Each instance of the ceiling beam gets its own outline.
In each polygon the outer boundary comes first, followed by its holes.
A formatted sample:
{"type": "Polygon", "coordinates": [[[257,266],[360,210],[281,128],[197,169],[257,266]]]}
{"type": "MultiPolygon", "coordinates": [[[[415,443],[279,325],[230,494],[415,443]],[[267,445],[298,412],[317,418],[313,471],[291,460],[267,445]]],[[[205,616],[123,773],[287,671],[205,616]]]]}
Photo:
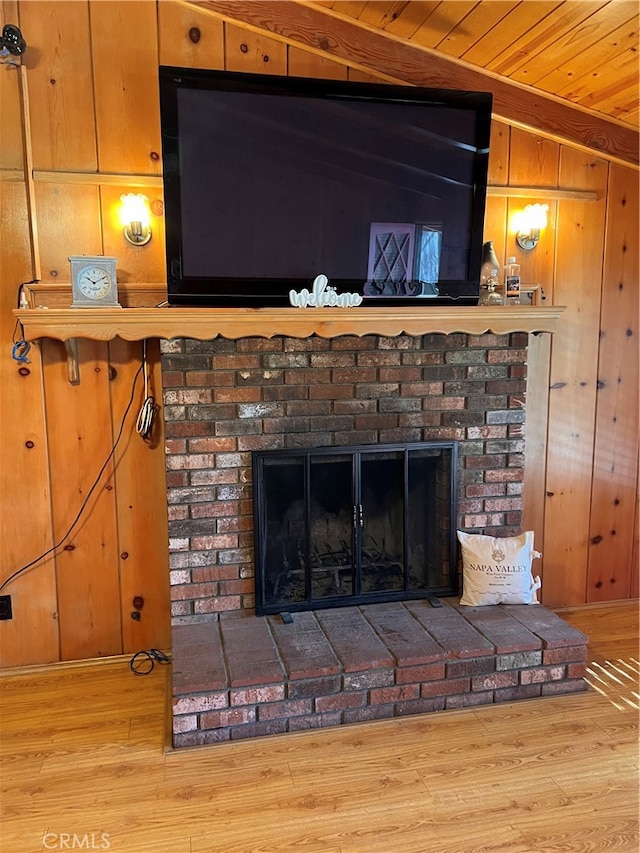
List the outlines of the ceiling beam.
{"type": "Polygon", "coordinates": [[[396,37],[334,14],[329,10],[290,0],[190,0],[187,4],[199,7],[227,20],[344,63],[358,66],[364,70],[418,86],[493,92],[493,116],[559,141],[569,143],[612,160],[639,166],[639,136],[635,130],[551,95],[450,58],[433,50],[413,45],[396,37]]]}

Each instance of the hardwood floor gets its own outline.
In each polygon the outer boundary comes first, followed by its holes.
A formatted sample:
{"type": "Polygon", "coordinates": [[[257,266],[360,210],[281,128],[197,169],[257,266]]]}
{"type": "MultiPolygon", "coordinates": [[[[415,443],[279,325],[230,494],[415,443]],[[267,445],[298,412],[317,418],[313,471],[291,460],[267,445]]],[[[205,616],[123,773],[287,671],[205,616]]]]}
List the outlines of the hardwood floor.
{"type": "Polygon", "coordinates": [[[125,853],[394,853],[527,853],[609,851],[638,851],[638,606],[634,603],[566,609],[560,615],[591,636],[590,690],[577,694],[177,751],[165,751],[165,707],[170,668],[157,666],[149,676],[132,676],[126,659],[5,674],[0,682],[2,731],[0,744],[2,815],[0,849],[5,853],[41,853],[48,850],[96,849],[125,853]]]}

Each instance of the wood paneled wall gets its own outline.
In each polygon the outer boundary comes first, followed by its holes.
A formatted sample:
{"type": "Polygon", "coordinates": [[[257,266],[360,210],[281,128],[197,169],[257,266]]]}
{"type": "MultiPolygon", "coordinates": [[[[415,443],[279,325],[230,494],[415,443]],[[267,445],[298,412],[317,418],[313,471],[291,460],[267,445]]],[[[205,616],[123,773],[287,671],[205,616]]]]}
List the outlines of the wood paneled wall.
{"type": "MultiPolygon", "coordinates": [[[[173,2],[2,2],[2,23],[18,23],[29,45],[23,72],[8,63],[0,67],[0,171],[1,234],[0,253],[1,509],[0,578],[4,580],[62,540],[86,499],[86,509],[61,546],[15,578],[0,593],[12,595],[13,620],[0,622],[1,663],[10,666],[117,654],[170,645],[166,496],[161,416],[150,444],[135,433],[135,420],[143,400],[140,343],[81,341],[79,386],[67,383],[65,347],[48,339],[30,348],[28,365],[11,360],[18,285],[38,277],[46,284],[69,280],[67,255],[103,253],[117,256],[119,281],[163,282],[164,262],[157,73],[158,63],[309,76],[369,79],[364,72],[173,2]],[[154,214],[152,242],[142,250],[125,243],[115,216],[120,194],[144,182],[154,214]],[[24,160],[33,159],[34,182],[24,181],[24,160]],[[139,619],[132,619],[134,595],[144,599],[139,619]],[[26,133],[21,104],[27,103],[31,133],[26,133]],[[92,495],[88,494],[103,465],[104,470],[92,495]],[[122,438],[109,457],[123,423],[122,438]]],[[[638,196],[636,171],[495,121],[490,169],[492,183],[596,190],[597,201],[551,200],[550,222],[537,249],[525,256],[516,249],[509,216],[531,199],[489,198],[485,238],[494,240],[499,256],[520,255],[524,281],[541,283],[548,301],[567,306],[558,335],[532,337],[529,352],[530,381],[527,416],[526,525],[534,528],[543,559],[543,600],[550,606],[637,596],[638,196]]],[[[161,379],[156,345],[150,345],[151,387],[159,400],[161,379]]]]}

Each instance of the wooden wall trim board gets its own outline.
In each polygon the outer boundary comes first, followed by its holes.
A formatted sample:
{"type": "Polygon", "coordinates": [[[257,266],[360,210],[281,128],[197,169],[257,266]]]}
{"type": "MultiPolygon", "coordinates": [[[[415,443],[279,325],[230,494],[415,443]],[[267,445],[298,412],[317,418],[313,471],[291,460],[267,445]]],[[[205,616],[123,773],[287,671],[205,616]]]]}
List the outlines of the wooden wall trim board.
{"type": "Polygon", "coordinates": [[[403,42],[387,31],[384,36],[378,31],[340,16],[335,11],[288,0],[276,0],[266,3],[261,0],[190,0],[190,4],[219,15],[223,20],[246,26],[259,33],[266,32],[275,40],[288,42],[353,65],[355,59],[362,69],[394,76],[399,81],[416,85],[494,92],[494,116],[524,129],[597,152],[602,156],[626,163],[639,164],[639,142],[637,132],[621,123],[605,120],[599,115],[579,107],[570,106],[559,98],[514,82],[506,82],[499,75],[477,69],[458,59],[445,57],[439,52],[403,42]]]}
{"type": "Polygon", "coordinates": [[[533,530],[535,547],[542,555],[542,559],[535,563],[535,571],[541,577],[546,595],[545,572],[545,493],[547,477],[547,459],[549,416],[549,382],[551,359],[551,337],[547,335],[529,337],[527,353],[527,365],[525,445],[525,479],[523,499],[523,519],[522,526],[524,530],[533,530]]]}
{"type": "MultiPolygon", "coordinates": [[[[0,124],[0,167],[4,169],[12,169],[22,174],[25,166],[24,159],[24,149],[22,137],[22,116],[21,93],[17,81],[19,65],[8,64],[1,68],[3,72],[0,76],[0,102],[2,106],[2,120],[0,124]]],[[[0,28],[9,23],[15,23],[18,19],[18,5],[17,0],[5,0],[0,5],[0,28]]]]}
{"type": "Polygon", "coordinates": [[[336,309],[206,308],[175,308],[81,309],[61,308],[16,310],[15,314],[22,324],[27,340],[49,337],[61,340],[84,338],[107,341],[117,337],[131,341],[153,338],[169,339],[183,337],[206,340],[220,336],[229,339],[257,336],[270,338],[277,335],[304,338],[314,335],[329,338],[345,335],[372,335],[395,336],[402,334],[417,335],[434,333],[505,334],[512,332],[554,332],[564,309],[560,306],[454,306],[387,309],[383,308],[336,309]]]}
{"type": "MultiPolygon", "coordinates": [[[[161,212],[161,164],[158,158],[157,63],[361,79],[404,79],[406,83],[437,82],[446,67],[446,86],[473,80],[465,66],[389,40],[297,3],[209,3],[216,13],[185,3],[41,2],[0,4],[1,23],[18,21],[34,51],[26,64],[33,157],[32,176],[37,222],[29,223],[19,77],[14,68],[3,68],[0,79],[3,120],[0,127],[0,382],[2,389],[0,427],[0,581],[53,544],[107,457],[141,359],[138,341],[81,341],[81,385],[68,386],[64,345],[52,339],[31,347],[28,365],[10,360],[18,285],[33,278],[31,251],[39,251],[42,280],[28,288],[34,305],[68,306],[68,255],[80,253],[116,255],[123,303],[153,307],[166,298],[162,215],[155,215],[152,241],[144,250],[126,245],[113,213],[121,192],[141,185],[161,212]],[[188,37],[193,26],[200,27],[200,41],[188,37]],[[116,34],[136,33],[124,43],[116,34]]],[[[543,552],[543,602],[573,604],[638,594],[638,525],[637,368],[638,184],[635,167],[617,164],[635,147],[617,122],[607,123],[599,141],[607,157],[585,150],[596,127],[589,112],[561,109],[552,99],[535,96],[540,118],[551,126],[534,133],[522,129],[524,106],[536,117],[517,86],[497,99],[514,118],[493,123],[485,239],[493,239],[501,262],[514,253],[522,262],[524,281],[541,281],[549,306],[567,305],[555,334],[530,338],[524,501],[526,526],[536,530],[536,543],[543,552]],[[534,252],[518,251],[509,219],[516,210],[536,199],[549,203],[549,225],[534,252]],[[550,140],[566,116],[571,145],[550,140]]],[[[69,543],[72,547],[25,572],[2,591],[12,595],[15,619],[0,622],[0,662],[5,668],[169,646],[167,512],[162,438],[149,445],[132,432],[133,411],[142,403],[139,387],[122,442],[91,508],[69,543]],[[145,598],[140,622],[131,619],[133,595],[145,598]]],[[[162,398],[158,350],[149,346],[156,398],[162,398]]]]}
{"type": "Polygon", "coordinates": [[[640,483],[640,453],[638,456],[638,465],[636,477],[635,516],[634,520],[633,533],[632,555],[631,559],[630,598],[636,598],[640,597],[640,491],[639,487],[640,483]]]}
{"type": "MultiPolygon", "coordinates": [[[[33,170],[33,182],[64,184],[88,184],[100,186],[123,185],[131,187],[144,187],[163,188],[162,176],[126,174],[110,174],[95,172],[70,172],[33,170]]],[[[551,199],[566,198],[579,198],[586,201],[595,201],[598,195],[594,192],[563,188],[545,187],[536,187],[535,192],[541,198],[551,199]]],[[[534,187],[528,186],[494,185],[488,184],[487,193],[490,198],[495,196],[521,198],[532,196],[534,187]]],[[[0,170],[0,181],[22,182],[24,178],[23,173],[15,170],[0,170]]]]}
{"type": "MultiPolygon", "coordinates": [[[[163,188],[162,176],[156,175],[128,174],[118,174],[99,172],[73,172],[58,170],[41,170],[33,169],[33,182],[62,184],[66,183],[79,184],[89,184],[101,186],[112,185],[124,185],[132,187],[148,187],[163,188]]],[[[16,170],[2,169],[0,173],[0,181],[23,181],[24,177],[21,171],[16,170]]]]}
{"type": "Polygon", "coordinates": [[[537,199],[544,200],[573,199],[585,201],[596,201],[599,195],[595,192],[563,188],[557,188],[531,185],[525,186],[520,186],[508,184],[504,186],[489,186],[487,189],[487,194],[489,198],[497,197],[518,198],[530,198],[534,195],[537,199]]]}
{"type": "Polygon", "coordinates": [[[18,68],[20,84],[20,101],[22,109],[24,164],[23,172],[27,198],[32,271],[33,279],[41,279],[41,270],[38,235],[35,192],[33,176],[33,164],[32,139],[27,81],[27,69],[23,64],[18,68]]]}

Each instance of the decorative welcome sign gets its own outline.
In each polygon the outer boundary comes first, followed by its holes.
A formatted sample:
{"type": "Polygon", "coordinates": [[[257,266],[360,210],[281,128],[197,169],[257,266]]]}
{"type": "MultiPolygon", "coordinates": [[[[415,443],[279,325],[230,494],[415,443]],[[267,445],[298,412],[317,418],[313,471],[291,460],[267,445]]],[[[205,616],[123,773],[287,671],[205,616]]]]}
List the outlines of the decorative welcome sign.
{"type": "Polygon", "coordinates": [[[348,293],[338,294],[333,286],[329,286],[327,275],[320,274],[314,279],[312,292],[305,288],[298,292],[292,289],[289,293],[289,299],[291,306],[299,308],[314,307],[312,308],[331,307],[347,308],[359,306],[363,301],[363,297],[356,293],[348,293]]]}

